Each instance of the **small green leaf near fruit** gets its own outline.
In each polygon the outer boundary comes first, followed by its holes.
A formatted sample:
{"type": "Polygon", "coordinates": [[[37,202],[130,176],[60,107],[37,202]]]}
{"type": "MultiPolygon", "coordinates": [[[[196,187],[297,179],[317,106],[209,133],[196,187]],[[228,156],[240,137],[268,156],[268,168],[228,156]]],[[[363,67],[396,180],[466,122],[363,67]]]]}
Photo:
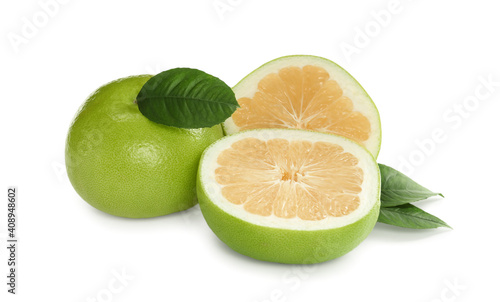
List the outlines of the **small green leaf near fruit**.
{"type": "Polygon", "coordinates": [[[442,194],[433,192],[418,184],[402,173],[386,165],[379,164],[381,176],[381,207],[378,222],[406,228],[421,229],[443,227],[452,228],[440,219],[409,203],[426,199],[433,196],[439,196],[444,197],[442,194]]]}
{"type": "Polygon", "coordinates": [[[389,207],[381,207],[378,222],[389,224],[406,228],[421,229],[425,229],[442,227],[451,228],[450,226],[440,219],[430,214],[411,204],[404,204],[399,206],[389,207]]]}
{"type": "Polygon", "coordinates": [[[136,100],[140,111],[145,116],[152,121],[169,126],[181,128],[197,128],[212,127],[225,121],[239,106],[234,94],[231,88],[221,80],[200,70],[188,68],[176,68],[162,72],[148,80],[139,93],[136,100]]]}
{"type": "Polygon", "coordinates": [[[430,197],[440,195],[438,196],[444,197],[442,194],[433,192],[418,184],[402,173],[388,166],[379,163],[379,167],[381,174],[382,181],[381,196],[382,207],[391,207],[401,205],[426,199],[430,197]]]}

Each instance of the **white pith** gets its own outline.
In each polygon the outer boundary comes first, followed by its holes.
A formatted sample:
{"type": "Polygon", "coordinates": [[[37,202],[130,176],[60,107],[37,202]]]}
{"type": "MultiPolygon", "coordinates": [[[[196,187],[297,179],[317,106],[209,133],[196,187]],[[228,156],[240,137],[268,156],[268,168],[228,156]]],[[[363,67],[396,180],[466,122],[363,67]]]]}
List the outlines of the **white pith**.
{"type": "Polygon", "coordinates": [[[227,213],[250,223],[262,226],[295,230],[316,230],[338,228],[356,222],[367,214],[379,199],[379,173],[378,166],[369,152],[356,143],[339,136],[312,131],[281,129],[260,129],[244,131],[234,135],[224,137],[206,149],[201,162],[200,173],[201,185],[207,196],[214,204],[227,213]],[[266,141],[277,137],[291,141],[296,140],[306,140],[312,142],[328,142],[341,145],[346,152],[353,154],[359,161],[358,166],[364,171],[364,177],[362,185],[362,191],[359,195],[360,199],[360,204],[358,208],[349,214],[341,217],[335,217],[329,216],[324,219],[316,221],[303,220],[297,217],[289,219],[275,216],[263,216],[247,212],[242,205],[233,204],[224,197],[221,192],[222,186],[216,181],[215,171],[219,166],[217,159],[220,153],[231,146],[234,142],[246,138],[255,138],[266,141]]]}
{"type": "MultiPolygon", "coordinates": [[[[233,89],[237,100],[244,97],[253,98],[258,89],[259,82],[267,75],[271,73],[276,73],[283,68],[292,66],[301,68],[307,65],[319,66],[323,68],[330,74],[330,78],[336,81],[343,91],[343,95],[347,97],[353,101],[353,110],[360,112],[369,120],[371,128],[370,138],[364,142],[365,147],[376,157],[378,153],[380,145],[380,124],[378,112],[374,104],[366,93],[356,80],[340,67],[334,63],[321,57],[311,56],[289,56],[276,59],[263,65],[254,71],[236,85],[233,89]]],[[[241,130],[235,124],[231,117],[224,122],[224,127],[227,134],[232,134],[241,130]]],[[[319,128],[314,130],[320,131],[319,128]]]]}

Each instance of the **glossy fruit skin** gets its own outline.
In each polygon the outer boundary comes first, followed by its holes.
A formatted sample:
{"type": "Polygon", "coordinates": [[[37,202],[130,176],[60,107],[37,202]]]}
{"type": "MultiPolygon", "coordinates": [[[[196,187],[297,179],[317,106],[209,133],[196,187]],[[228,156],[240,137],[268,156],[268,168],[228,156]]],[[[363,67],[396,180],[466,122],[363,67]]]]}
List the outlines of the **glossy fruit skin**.
{"type": "Polygon", "coordinates": [[[143,218],[159,216],[188,209],[196,204],[196,173],[200,157],[204,149],[223,135],[222,128],[218,125],[211,128],[189,129],[181,129],[154,123],[141,114],[134,100],[144,84],[151,76],[147,74],[120,79],[104,85],[93,93],[79,110],[68,132],[65,151],[67,174],[77,193],[92,206],[104,212],[117,216],[133,218],[143,218]]]}
{"type": "Polygon", "coordinates": [[[258,260],[291,264],[310,264],[324,262],[344,255],[356,247],[369,235],[376,223],[379,214],[380,204],[379,199],[367,215],[353,223],[339,228],[320,230],[294,230],[266,227],[253,224],[226,213],[209,199],[199,177],[197,187],[199,204],[205,220],[217,237],[235,251],[258,260]]]}

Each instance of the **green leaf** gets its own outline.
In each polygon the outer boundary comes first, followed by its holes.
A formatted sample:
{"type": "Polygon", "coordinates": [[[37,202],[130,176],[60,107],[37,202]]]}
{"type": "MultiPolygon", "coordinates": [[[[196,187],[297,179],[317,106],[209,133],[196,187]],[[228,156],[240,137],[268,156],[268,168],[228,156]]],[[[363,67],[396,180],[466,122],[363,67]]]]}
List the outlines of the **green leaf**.
{"type": "Polygon", "coordinates": [[[184,68],[176,68],[170,70],[164,71],[153,77],[143,86],[137,97],[137,103],[142,114],[152,121],[158,123],[181,128],[194,128],[211,127],[221,123],[231,116],[231,115],[239,106],[232,89],[221,80],[202,71],[196,69],[184,68]]]}
{"type": "Polygon", "coordinates": [[[443,194],[433,192],[418,184],[402,173],[388,166],[379,163],[379,167],[381,174],[381,207],[392,207],[409,203],[429,198],[429,197],[439,195],[444,198],[443,194]]]}
{"type": "Polygon", "coordinates": [[[427,229],[431,228],[444,227],[451,228],[450,226],[440,219],[428,213],[413,205],[409,204],[405,204],[403,205],[386,208],[381,208],[379,216],[378,221],[386,224],[393,225],[406,228],[421,229],[427,229]]]}

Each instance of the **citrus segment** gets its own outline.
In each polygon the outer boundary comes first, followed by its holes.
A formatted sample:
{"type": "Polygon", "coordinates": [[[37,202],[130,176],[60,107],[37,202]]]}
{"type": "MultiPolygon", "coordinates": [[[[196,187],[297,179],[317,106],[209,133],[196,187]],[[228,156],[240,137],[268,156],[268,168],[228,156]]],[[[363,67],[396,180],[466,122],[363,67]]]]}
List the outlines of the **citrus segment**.
{"type": "Polygon", "coordinates": [[[334,63],[322,58],[311,56],[290,56],[277,59],[262,66],[239,83],[233,88],[240,106],[225,123],[226,131],[230,134],[238,131],[262,128],[292,128],[312,130],[341,135],[357,142],[364,146],[377,157],[380,146],[380,123],[377,110],[370,98],[359,84],[346,72],[334,63]]]}

